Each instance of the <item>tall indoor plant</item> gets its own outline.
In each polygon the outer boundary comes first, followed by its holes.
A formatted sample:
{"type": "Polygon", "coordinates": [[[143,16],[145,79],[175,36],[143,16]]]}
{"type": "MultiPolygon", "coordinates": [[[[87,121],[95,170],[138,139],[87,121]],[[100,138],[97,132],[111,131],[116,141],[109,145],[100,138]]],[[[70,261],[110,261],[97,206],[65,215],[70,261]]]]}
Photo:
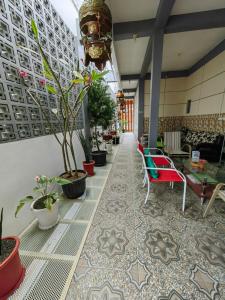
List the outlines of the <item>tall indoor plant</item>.
{"type": "Polygon", "coordinates": [[[90,145],[90,141],[87,140],[84,135],[81,129],[77,131],[78,137],[79,139],[84,152],[85,157],[85,161],[83,161],[83,166],[84,170],[88,173],[89,176],[94,176],[94,168],[95,162],[96,161],[92,160],[91,153],[90,145]]]}
{"type": "Polygon", "coordinates": [[[18,288],[20,284],[23,280],[25,273],[25,269],[22,265],[20,260],[19,251],[19,246],[20,242],[17,237],[10,237],[2,238],[3,220],[3,207],[0,214],[0,299],[6,299],[18,288]]]}
{"type": "MultiPolygon", "coordinates": [[[[58,72],[52,67],[39,39],[39,35],[37,27],[33,19],[31,25],[35,41],[36,41],[42,61],[44,73],[43,71],[44,78],[38,83],[45,87],[48,92],[57,96],[58,103],[57,104],[57,108],[52,109],[55,118],[58,122],[61,134],[60,136],[50,122],[50,118],[43,106],[40,100],[29,85],[26,72],[22,71],[19,72],[24,84],[27,88],[26,91],[40,109],[52,133],[61,149],[64,167],[64,171],[60,176],[71,181],[71,183],[62,186],[65,195],[69,198],[78,198],[84,193],[86,185],[85,178],[86,180],[87,173],[82,170],[78,170],[73,140],[73,136],[75,129],[77,117],[84,98],[92,84],[104,76],[108,72],[96,73],[93,69],[92,73],[86,69],[80,72],[78,63],[77,70],[73,70],[72,79],[69,86],[62,86],[60,78],[60,72],[58,72]],[[80,87],[79,93],[76,93],[76,88],[78,84],[80,87]],[[48,83],[48,81],[52,81],[56,87],[48,83]],[[73,97],[74,100],[70,101],[70,93],[73,97]]],[[[32,50],[25,48],[27,50],[32,52],[32,50]]]]}
{"type": "Polygon", "coordinates": [[[101,126],[105,129],[108,127],[113,119],[115,111],[115,104],[112,99],[108,92],[108,87],[102,80],[97,82],[93,83],[88,92],[88,111],[90,123],[91,128],[93,128],[93,133],[92,137],[94,140],[98,151],[92,151],[92,156],[95,161],[95,166],[102,166],[106,164],[106,151],[101,150],[99,143],[97,126],[101,126]]]}

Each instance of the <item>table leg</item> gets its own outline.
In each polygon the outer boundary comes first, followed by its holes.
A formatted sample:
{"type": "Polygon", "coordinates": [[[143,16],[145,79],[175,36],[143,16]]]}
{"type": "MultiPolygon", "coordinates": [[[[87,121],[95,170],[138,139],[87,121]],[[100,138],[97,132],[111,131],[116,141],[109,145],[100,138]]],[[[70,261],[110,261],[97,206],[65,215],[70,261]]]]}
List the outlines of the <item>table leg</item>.
{"type": "Polygon", "coordinates": [[[206,199],[206,189],[208,184],[207,183],[207,178],[204,178],[203,183],[202,181],[202,185],[201,188],[202,186],[201,199],[200,197],[201,201],[201,205],[203,205],[206,199]]]}

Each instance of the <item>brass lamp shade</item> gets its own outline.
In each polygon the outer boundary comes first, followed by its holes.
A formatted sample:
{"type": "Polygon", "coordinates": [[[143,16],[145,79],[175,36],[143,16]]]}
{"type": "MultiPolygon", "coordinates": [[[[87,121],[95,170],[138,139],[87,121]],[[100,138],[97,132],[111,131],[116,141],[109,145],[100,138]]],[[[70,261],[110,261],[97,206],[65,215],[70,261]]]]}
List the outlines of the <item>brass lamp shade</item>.
{"type": "Polygon", "coordinates": [[[90,62],[93,62],[99,70],[103,70],[108,60],[112,61],[111,60],[111,53],[112,31],[112,18],[111,13],[109,9],[104,0],[85,0],[79,11],[80,26],[85,54],[85,66],[88,66],[90,62]]]}

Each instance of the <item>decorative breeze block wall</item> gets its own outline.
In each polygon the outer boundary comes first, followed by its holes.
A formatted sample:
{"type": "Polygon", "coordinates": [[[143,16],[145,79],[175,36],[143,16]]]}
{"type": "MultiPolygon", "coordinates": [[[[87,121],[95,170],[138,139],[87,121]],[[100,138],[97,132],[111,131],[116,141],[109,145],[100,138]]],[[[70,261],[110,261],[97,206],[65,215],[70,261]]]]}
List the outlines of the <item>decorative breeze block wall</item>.
{"type": "MultiPolygon", "coordinates": [[[[22,49],[19,45],[31,48],[33,51],[38,52],[33,36],[30,24],[32,17],[38,26],[40,39],[42,45],[54,69],[61,73],[61,84],[68,85],[72,76],[72,72],[75,68],[77,64],[78,54],[78,41],[50,3],[49,0],[0,0],[0,143],[2,143],[45,135],[50,134],[50,129],[40,110],[30,97],[26,93],[24,88],[18,75],[18,69],[26,71],[28,75],[27,81],[41,101],[46,114],[50,116],[52,125],[58,133],[60,129],[59,125],[54,115],[50,110],[57,107],[56,96],[47,93],[46,89],[38,82],[43,79],[42,72],[42,66],[40,56],[22,49]]],[[[79,128],[83,127],[82,112],[80,112],[77,125],[79,128]]],[[[73,101],[73,96],[71,93],[70,98],[71,104],[73,101]]],[[[54,82],[47,81],[50,85],[54,86],[54,82]]],[[[77,87],[76,94],[79,88],[77,87]]]]}

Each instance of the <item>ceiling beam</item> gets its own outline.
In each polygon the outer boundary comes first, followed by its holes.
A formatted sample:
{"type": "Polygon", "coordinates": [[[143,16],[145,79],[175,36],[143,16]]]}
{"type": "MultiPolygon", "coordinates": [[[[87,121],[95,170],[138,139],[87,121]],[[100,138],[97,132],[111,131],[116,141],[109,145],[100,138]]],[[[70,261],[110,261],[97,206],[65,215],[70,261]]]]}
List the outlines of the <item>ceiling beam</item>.
{"type": "MultiPolygon", "coordinates": [[[[159,6],[157,12],[155,21],[154,26],[154,30],[160,29],[164,29],[164,28],[166,25],[170,15],[170,13],[175,2],[175,0],[160,0],[159,6]]],[[[152,54],[152,40],[150,37],[149,39],[146,51],[141,70],[140,78],[144,78],[146,74],[147,73],[151,62],[152,54]]]]}
{"type": "Polygon", "coordinates": [[[188,70],[188,75],[190,75],[196,71],[211,60],[217,56],[222,52],[225,51],[225,39],[214,48],[204,56],[188,70]]]}
{"type": "Polygon", "coordinates": [[[136,93],[136,88],[132,88],[130,89],[123,89],[123,93],[136,93]]]}
{"type": "Polygon", "coordinates": [[[148,43],[147,48],[145,54],[145,55],[142,65],[140,76],[140,78],[144,78],[146,74],[147,73],[151,62],[152,54],[152,40],[150,37],[148,43]]]}
{"type": "MultiPolygon", "coordinates": [[[[199,69],[204,65],[224,51],[225,51],[225,39],[217,45],[210,51],[205,55],[191,67],[190,68],[186,70],[170,71],[162,72],[161,74],[161,78],[171,78],[186,77],[197,71],[199,69]]],[[[128,75],[121,75],[121,81],[124,81],[137,80],[140,78],[140,74],[130,74],[128,75]]],[[[147,80],[151,79],[151,75],[152,74],[148,73],[145,75],[145,79],[147,80]]]]}
{"type": "MultiPolygon", "coordinates": [[[[174,78],[185,77],[189,75],[189,70],[176,70],[172,71],[165,71],[161,73],[161,78],[174,78]]],[[[121,75],[121,81],[125,81],[138,80],[140,78],[140,74],[129,74],[127,75],[121,75]]],[[[151,75],[150,73],[146,73],[145,78],[147,80],[151,79],[151,75]]]]}
{"type": "Polygon", "coordinates": [[[148,20],[134,21],[118,23],[113,24],[113,30],[114,40],[116,41],[128,39],[132,39],[135,37],[133,36],[139,37],[150,36],[152,32],[155,21],[155,19],[150,19],[148,20]]]}
{"type": "MultiPolygon", "coordinates": [[[[165,33],[173,33],[205,29],[225,27],[225,9],[218,9],[214,10],[201,12],[170,16],[167,24],[165,27],[165,33]]],[[[136,21],[117,23],[113,24],[114,40],[117,41],[127,39],[132,39],[134,36],[139,37],[148,37],[152,34],[156,20],[157,19],[150,19],[146,20],[136,21]]]]}
{"type": "Polygon", "coordinates": [[[207,29],[213,28],[224,27],[225,25],[225,9],[217,9],[219,10],[214,10],[194,13],[178,15],[171,16],[168,21],[168,23],[165,29],[165,33],[173,33],[189,31],[207,29]]]}

